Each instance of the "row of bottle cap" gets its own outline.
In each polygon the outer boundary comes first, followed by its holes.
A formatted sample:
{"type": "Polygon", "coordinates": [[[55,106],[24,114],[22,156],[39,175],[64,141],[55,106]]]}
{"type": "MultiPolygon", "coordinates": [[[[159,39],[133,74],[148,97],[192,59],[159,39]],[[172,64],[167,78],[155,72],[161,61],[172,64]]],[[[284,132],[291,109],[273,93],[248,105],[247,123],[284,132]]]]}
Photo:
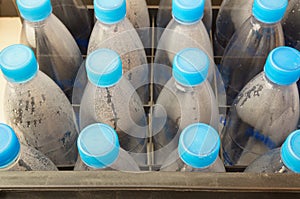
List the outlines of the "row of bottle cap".
{"type": "MultiPolygon", "coordinates": [[[[8,47],[1,52],[0,59],[1,70],[8,81],[18,83],[23,83],[28,81],[36,75],[38,70],[38,65],[33,52],[29,47],[22,45],[14,45],[9,47],[8,47]],[[14,58],[18,56],[18,60],[14,58]]],[[[109,49],[99,49],[90,54],[87,58],[86,64],[86,68],[89,80],[94,84],[100,87],[108,87],[116,84],[122,76],[122,63],[119,55],[115,52],[109,49]]],[[[175,56],[173,66],[173,76],[180,84],[184,85],[193,86],[201,83],[206,79],[210,62],[208,56],[202,51],[196,48],[189,48],[181,51],[175,56]]],[[[267,59],[264,70],[268,78],[275,83],[281,85],[288,85],[294,83],[299,79],[300,71],[299,67],[300,57],[298,50],[288,47],[278,47],[270,53],[267,59]]]]}
{"type": "MultiPolygon", "coordinates": [[[[115,130],[106,124],[97,123],[88,126],[84,129],[83,129],[78,138],[77,143],[79,153],[82,160],[88,166],[96,169],[100,169],[108,167],[114,163],[119,156],[120,144],[119,146],[118,136],[115,130]]],[[[185,128],[181,133],[178,145],[178,152],[179,156],[184,163],[194,168],[206,168],[215,162],[218,156],[220,147],[220,139],[217,131],[210,126],[202,123],[195,123],[185,128]]],[[[4,169],[15,163],[20,154],[22,148],[18,139],[12,128],[4,124],[0,124],[0,169],[4,169]]],[[[300,129],[290,134],[284,143],[281,148],[281,158],[284,164],[291,170],[297,173],[300,173],[300,144],[300,129]]]]}

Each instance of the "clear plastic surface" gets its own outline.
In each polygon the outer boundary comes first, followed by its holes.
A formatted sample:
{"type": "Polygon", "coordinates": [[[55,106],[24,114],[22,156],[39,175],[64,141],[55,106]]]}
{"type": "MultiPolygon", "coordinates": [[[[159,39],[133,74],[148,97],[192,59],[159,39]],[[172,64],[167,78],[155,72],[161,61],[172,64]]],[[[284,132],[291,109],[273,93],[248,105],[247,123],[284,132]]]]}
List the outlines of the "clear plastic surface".
{"type": "Polygon", "coordinates": [[[189,87],[178,84],[173,77],[171,78],[160,93],[153,111],[152,125],[153,131],[153,139],[155,151],[155,160],[156,164],[161,165],[172,151],[177,148],[180,134],[184,128],[191,124],[199,122],[209,124],[218,131],[219,117],[218,106],[213,92],[209,83],[206,81],[199,85],[194,87],[189,87]]]}
{"type": "Polygon", "coordinates": [[[88,54],[99,48],[108,48],[117,52],[121,57],[123,70],[123,74],[126,74],[126,77],[134,87],[137,91],[142,101],[146,104],[149,100],[149,93],[148,86],[146,85],[149,81],[149,70],[147,64],[146,53],[145,55],[144,47],[136,31],[132,25],[126,17],[125,19],[118,23],[109,25],[108,24],[104,24],[99,21],[97,21],[95,25],[91,36],[89,45],[88,50],[88,54]]]}
{"type": "Polygon", "coordinates": [[[299,114],[299,96],[296,83],[288,86],[280,86],[270,82],[262,71],[261,73],[248,83],[239,94],[233,104],[227,116],[222,134],[222,138],[223,154],[226,165],[248,165],[257,158],[268,151],[280,146],[289,134],[295,130],[298,122],[299,114]]]}
{"type": "Polygon", "coordinates": [[[21,36],[21,43],[26,45],[32,48],[36,55],[39,65],[39,69],[49,76],[49,77],[55,81],[57,85],[61,88],[70,100],[72,99],[72,91],[75,78],[78,70],[82,62],[82,57],[79,49],[75,41],[70,33],[67,29],[57,17],[52,14],[47,18],[43,21],[34,23],[24,20],[21,36]]]}
{"type": "Polygon", "coordinates": [[[218,156],[217,158],[213,164],[212,163],[209,167],[203,168],[194,168],[185,164],[180,158],[177,150],[176,148],[165,161],[162,166],[161,165],[160,171],[172,171],[191,172],[226,172],[225,169],[224,165],[221,159],[218,156]]]}
{"type": "Polygon", "coordinates": [[[55,84],[51,79],[42,72],[38,72],[37,76],[28,82],[23,84],[7,83],[3,102],[4,106],[4,115],[6,124],[10,125],[15,131],[19,138],[20,142],[36,148],[48,157],[58,166],[72,166],[76,163],[77,154],[76,141],[78,134],[73,108],[64,94],[55,84]]]}
{"type": "Polygon", "coordinates": [[[40,152],[37,150],[31,147],[23,145],[21,145],[20,153],[18,158],[13,164],[6,168],[2,169],[0,169],[0,173],[2,171],[59,171],[56,167],[53,162],[40,152]]]}
{"type": "Polygon", "coordinates": [[[161,87],[166,84],[168,80],[172,77],[172,65],[174,57],[178,52],[186,48],[198,48],[205,52],[209,56],[210,60],[210,66],[209,70],[208,79],[214,89],[215,85],[216,87],[215,78],[214,80],[216,70],[213,58],[212,45],[211,45],[209,37],[201,20],[195,23],[191,24],[183,24],[179,22],[172,18],[166,29],[157,29],[159,33],[159,31],[163,31],[162,35],[158,43],[154,63],[157,65],[154,69],[154,81],[159,83],[161,85],[155,85],[154,99],[156,99],[158,95],[162,88],[161,87]],[[170,70],[165,70],[159,65],[169,66],[170,70]]]}
{"type": "Polygon", "coordinates": [[[148,130],[146,117],[142,103],[135,91],[126,78],[122,78],[118,84],[114,86],[105,88],[96,87],[96,86],[89,82],[86,87],[80,107],[80,128],[82,129],[88,125],[100,122],[107,124],[115,129],[119,137],[120,146],[131,154],[140,165],[146,165],[146,147],[148,130]]]}
{"type": "MultiPolygon", "coordinates": [[[[185,48],[192,47],[202,47],[203,51],[207,53],[213,59],[213,54],[212,47],[209,36],[202,21],[202,20],[196,22],[192,24],[185,24],[177,21],[173,18],[169,23],[162,35],[159,41],[157,48],[167,50],[176,54],[176,53],[185,48]],[[177,41],[180,35],[180,42],[177,41]]],[[[170,62],[172,63],[174,56],[171,52],[168,56],[170,62]]],[[[158,51],[155,59],[157,60],[161,56],[158,51]]]]}
{"type": "Polygon", "coordinates": [[[86,54],[90,35],[92,30],[92,24],[90,16],[88,10],[86,6],[82,0],[51,0],[54,15],[58,17],[68,29],[74,38],[82,53],[82,54],[86,54]]]}
{"type": "Polygon", "coordinates": [[[254,0],[223,0],[216,21],[216,29],[214,37],[214,50],[215,56],[222,56],[226,47],[232,36],[241,25],[251,16],[252,10],[251,11],[254,0]]]}
{"type": "Polygon", "coordinates": [[[280,23],[266,24],[261,22],[257,20],[253,17],[250,17],[233,36],[225,50],[223,57],[220,64],[220,72],[222,76],[227,95],[227,104],[231,105],[241,89],[254,77],[263,70],[263,66],[270,51],[279,46],[284,46],[284,38],[281,25],[280,23]]]}
{"type": "Polygon", "coordinates": [[[244,172],[249,173],[293,173],[292,171],[287,168],[284,164],[281,159],[280,150],[280,148],[277,148],[270,151],[258,158],[247,167],[244,172]]]}
{"type": "Polygon", "coordinates": [[[78,157],[78,159],[75,165],[74,171],[86,171],[105,170],[114,170],[118,171],[135,172],[139,172],[140,170],[137,164],[133,158],[124,150],[120,148],[119,156],[118,157],[115,162],[111,165],[109,165],[105,168],[101,169],[93,168],[88,166],[82,161],[80,157],[78,157]]]}

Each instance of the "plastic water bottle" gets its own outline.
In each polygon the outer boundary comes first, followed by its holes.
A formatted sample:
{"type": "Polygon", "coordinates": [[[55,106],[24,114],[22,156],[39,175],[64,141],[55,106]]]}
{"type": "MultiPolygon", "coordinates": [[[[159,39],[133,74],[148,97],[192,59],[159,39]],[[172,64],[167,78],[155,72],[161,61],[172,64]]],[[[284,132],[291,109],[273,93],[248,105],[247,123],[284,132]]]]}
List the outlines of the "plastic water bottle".
{"type": "Polygon", "coordinates": [[[68,29],[72,35],[80,49],[82,54],[86,54],[87,52],[88,43],[89,39],[92,29],[92,24],[90,16],[88,10],[86,6],[82,0],[51,0],[51,1],[53,8],[53,12],[64,24],[68,29]]]}
{"type": "Polygon", "coordinates": [[[282,21],[282,25],[284,33],[285,39],[285,43],[286,45],[297,49],[300,50],[300,31],[299,33],[300,27],[300,0],[290,0],[289,3],[285,16],[282,21]]]}
{"type": "Polygon", "coordinates": [[[259,74],[244,87],[235,100],[228,114],[225,126],[222,133],[223,156],[227,165],[248,165],[259,156],[281,145],[289,134],[291,132],[296,129],[299,116],[299,96],[296,83],[299,78],[300,66],[300,52],[290,47],[279,47],[270,52],[263,71],[259,74]]]}
{"type": "Polygon", "coordinates": [[[97,20],[91,35],[88,50],[88,54],[100,48],[108,48],[114,50],[121,56],[124,74],[137,91],[143,103],[147,103],[149,100],[149,94],[148,87],[143,85],[149,84],[149,76],[146,56],[143,45],[134,27],[126,17],[126,0],[112,0],[110,1],[94,0],[95,13],[97,20]]]}
{"type": "Polygon", "coordinates": [[[13,128],[20,139],[21,143],[27,144],[35,148],[51,159],[57,166],[74,166],[77,157],[76,140],[78,135],[77,127],[74,118],[73,108],[64,94],[58,86],[46,75],[42,72],[38,71],[38,65],[33,52],[29,47],[22,45],[15,45],[5,48],[0,55],[0,63],[1,69],[7,81],[3,102],[5,122],[13,128]]]}
{"type": "MultiPolygon", "coordinates": [[[[173,0],[172,9],[172,13],[173,17],[167,26],[162,35],[157,48],[161,50],[167,51],[167,59],[168,57],[171,64],[176,53],[185,48],[192,47],[201,47],[212,59],[213,57],[212,47],[210,41],[209,36],[201,19],[202,19],[204,12],[204,8],[205,0],[197,0],[197,2],[190,0],[187,1],[183,0],[173,0]],[[180,42],[177,41],[180,36],[180,42]]],[[[161,63],[161,59],[163,60],[164,56],[162,52],[158,51],[156,54],[156,63],[161,63]]],[[[162,63],[166,64],[164,60],[162,63]]]]}
{"type": "Polygon", "coordinates": [[[40,152],[33,148],[23,145],[21,145],[13,129],[5,124],[0,124],[0,171],[57,171],[57,169],[53,162],[52,162],[45,156],[40,152]]]}
{"type": "Polygon", "coordinates": [[[71,99],[73,84],[78,70],[82,61],[81,53],[74,39],[68,30],[57,17],[52,14],[52,8],[50,0],[42,0],[38,1],[34,0],[17,0],[18,9],[21,15],[24,19],[21,36],[21,43],[28,45],[33,49],[37,57],[39,64],[39,68],[59,85],[69,99],[71,99]]]}
{"type": "Polygon", "coordinates": [[[271,50],[279,46],[284,46],[284,38],[280,21],[283,17],[289,0],[280,0],[276,1],[276,4],[268,0],[254,0],[252,12],[253,16],[248,19],[237,31],[233,36],[226,48],[220,64],[220,71],[223,78],[227,96],[227,101],[228,105],[231,105],[233,101],[240,91],[252,78],[263,70],[263,66],[268,55],[271,50]]]}
{"type": "MultiPolygon", "coordinates": [[[[197,0],[196,2],[191,0],[186,1],[182,0],[174,0],[172,5],[172,9],[173,19],[171,20],[160,38],[155,56],[154,78],[155,86],[154,98],[156,99],[161,89],[167,82],[172,76],[172,72],[171,68],[174,57],[177,53],[183,49],[188,48],[198,48],[205,52],[213,60],[213,55],[212,48],[208,34],[202,21],[204,10],[204,0],[197,0]],[[180,37],[180,43],[178,41],[180,37]],[[170,66],[168,67],[164,67],[162,66],[170,66]]],[[[209,67],[209,72],[208,79],[211,84],[213,84],[215,71],[215,65],[212,60],[210,69],[209,67]]]]}
{"type": "Polygon", "coordinates": [[[222,161],[218,156],[220,148],[220,138],[218,133],[215,129],[208,125],[201,123],[196,123],[190,125],[184,129],[180,136],[178,145],[178,149],[174,150],[171,154],[166,160],[162,167],[161,167],[160,171],[168,171],[207,172],[225,172],[225,168],[222,161]]]}
{"type": "Polygon", "coordinates": [[[179,136],[183,129],[189,125],[198,122],[209,124],[218,130],[218,120],[219,114],[216,99],[211,87],[207,80],[208,69],[210,64],[208,56],[201,50],[194,48],[188,48],[181,51],[175,56],[173,64],[173,76],[167,83],[161,92],[157,100],[155,108],[153,111],[153,119],[152,123],[154,134],[153,140],[156,152],[156,160],[157,164],[161,164],[172,151],[177,148],[179,136]]]}
{"type": "MultiPolygon", "coordinates": [[[[169,22],[172,18],[172,0],[160,0],[156,23],[158,27],[165,28],[168,24],[169,22]]],[[[212,11],[211,0],[205,0],[204,14],[202,20],[205,26],[208,33],[210,32],[212,24],[212,11]]]]}
{"type": "Polygon", "coordinates": [[[232,36],[251,15],[251,11],[253,3],[254,0],[223,0],[216,20],[216,28],[214,36],[214,52],[215,56],[222,56],[226,47],[232,36]]]}
{"type": "Polygon", "coordinates": [[[80,128],[83,129],[88,125],[100,122],[111,126],[118,132],[121,147],[132,154],[138,160],[139,164],[146,164],[146,156],[144,156],[146,152],[147,135],[146,118],[142,104],[134,89],[126,78],[122,78],[122,64],[120,56],[114,51],[107,49],[99,49],[88,55],[86,62],[86,70],[89,81],[83,95],[80,107],[80,128]]]}
{"type": "Polygon", "coordinates": [[[264,173],[300,173],[300,130],[298,130],[292,133],[291,133],[285,141],[281,148],[277,148],[270,151],[265,154],[257,159],[250,165],[246,168],[245,172],[264,173]]]}
{"type": "Polygon", "coordinates": [[[74,169],[75,171],[100,170],[107,170],[130,171],[140,171],[139,167],[132,157],[124,150],[120,146],[117,133],[113,128],[108,125],[100,123],[96,123],[88,126],[82,130],[78,138],[77,142],[78,150],[80,155],[74,169]]]}

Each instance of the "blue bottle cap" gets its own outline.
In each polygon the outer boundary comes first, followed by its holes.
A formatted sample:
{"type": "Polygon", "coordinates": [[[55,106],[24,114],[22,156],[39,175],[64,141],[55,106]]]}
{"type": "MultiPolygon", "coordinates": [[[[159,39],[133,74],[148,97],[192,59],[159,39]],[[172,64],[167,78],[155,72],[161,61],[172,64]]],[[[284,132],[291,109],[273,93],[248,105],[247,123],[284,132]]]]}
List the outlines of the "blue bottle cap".
{"type": "Polygon", "coordinates": [[[290,85],[298,81],[300,73],[300,54],[297,50],[290,47],[286,47],[282,46],[284,47],[278,47],[272,50],[268,56],[264,69],[264,71],[268,79],[275,83],[279,85],[290,85]]]}
{"type": "Polygon", "coordinates": [[[204,52],[197,48],[186,48],[181,51],[174,56],[173,67],[173,76],[177,82],[183,85],[188,86],[195,86],[200,84],[204,81],[205,81],[207,77],[210,64],[210,61],[208,56],[204,52]]]}
{"type": "Polygon", "coordinates": [[[220,147],[220,139],[219,135],[215,129],[210,126],[206,124],[200,123],[197,123],[190,125],[184,129],[180,136],[178,147],[178,151],[179,155],[183,162],[190,166],[194,168],[204,168],[210,166],[217,159],[220,147]]]}
{"type": "Polygon", "coordinates": [[[121,79],[122,75],[122,62],[120,57],[116,52],[109,49],[98,49],[90,54],[87,58],[86,63],[86,69],[88,78],[90,82],[99,87],[107,87],[114,86],[121,79]]]}
{"type": "Polygon", "coordinates": [[[52,8],[51,1],[49,0],[17,0],[17,5],[20,13],[23,18],[31,22],[36,22],[41,21],[47,18],[52,12],[52,8]]]}
{"type": "Polygon", "coordinates": [[[254,0],[252,11],[254,17],[258,20],[264,23],[275,23],[280,21],[283,17],[285,13],[286,9],[288,5],[288,0],[278,0],[274,1],[270,0],[254,0]]]}
{"type": "Polygon", "coordinates": [[[94,5],[95,15],[97,19],[103,23],[108,24],[113,24],[118,22],[124,19],[126,15],[126,1],[124,0],[94,0],[94,5]]]}
{"type": "Polygon", "coordinates": [[[90,125],[83,129],[79,135],[77,142],[78,149],[80,156],[82,160],[87,166],[98,169],[105,168],[109,166],[114,163],[114,161],[118,158],[120,147],[117,134],[113,128],[105,124],[98,123],[90,125]]]}
{"type": "Polygon", "coordinates": [[[5,168],[12,164],[14,162],[15,162],[19,155],[20,151],[20,144],[18,139],[13,129],[7,125],[3,124],[0,124],[0,169],[3,168],[5,168]]]}
{"type": "Polygon", "coordinates": [[[204,12],[205,0],[173,0],[172,7],[172,11],[173,17],[179,21],[186,23],[191,23],[195,22],[199,20],[203,17],[204,12]]]}
{"type": "Polygon", "coordinates": [[[13,45],[6,48],[0,53],[0,66],[5,78],[10,82],[15,83],[24,83],[30,80],[34,77],[35,77],[38,71],[38,67],[36,59],[32,50],[28,47],[24,45],[18,44],[17,45],[13,45]]]}
{"type": "Polygon", "coordinates": [[[285,141],[281,148],[281,158],[283,162],[288,168],[289,169],[296,173],[300,173],[300,130],[297,130],[290,134],[286,140],[285,141]]]}

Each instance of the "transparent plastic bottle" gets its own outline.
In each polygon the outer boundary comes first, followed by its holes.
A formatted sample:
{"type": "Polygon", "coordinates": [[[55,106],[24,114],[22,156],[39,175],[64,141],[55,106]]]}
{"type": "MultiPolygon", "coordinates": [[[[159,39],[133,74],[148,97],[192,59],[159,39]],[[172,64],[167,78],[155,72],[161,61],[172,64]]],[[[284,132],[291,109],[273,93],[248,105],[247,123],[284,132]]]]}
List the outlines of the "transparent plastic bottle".
{"type": "Polygon", "coordinates": [[[78,138],[77,143],[79,153],[80,157],[79,157],[74,169],[76,171],[102,170],[132,171],[138,172],[140,170],[137,164],[131,156],[124,150],[120,146],[117,133],[113,128],[108,125],[100,123],[96,123],[86,127],[86,128],[82,130],[78,138]]]}
{"type": "Polygon", "coordinates": [[[201,50],[194,48],[188,48],[179,52],[174,59],[173,68],[173,76],[167,83],[161,92],[158,98],[153,112],[152,127],[154,132],[153,136],[154,146],[157,154],[155,155],[157,164],[162,164],[165,159],[173,150],[177,148],[179,136],[183,129],[189,125],[198,122],[209,124],[218,130],[219,114],[216,99],[211,87],[207,80],[206,80],[210,63],[208,56],[201,50]]]}
{"type": "Polygon", "coordinates": [[[251,173],[300,173],[300,130],[299,130],[292,132],[287,138],[281,148],[277,148],[270,151],[258,158],[250,165],[246,168],[245,172],[251,173]]]}
{"type": "Polygon", "coordinates": [[[87,56],[86,65],[87,74],[89,81],[83,95],[80,107],[80,128],[82,129],[91,124],[99,122],[107,124],[113,127],[117,131],[121,147],[127,151],[138,160],[139,164],[146,164],[146,157],[144,153],[146,153],[147,133],[147,122],[144,110],[140,99],[134,89],[126,78],[122,78],[122,63],[119,55],[114,51],[107,49],[99,49],[87,56]]]}
{"type": "Polygon", "coordinates": [[[20,142],[26,144],[35,148],[51,159],[57,166],[74,166],[77,157],[76,142],[78,134],[73,108],[64,94],[58,86],[46,75],[42,72],[38,70],[38,65],[32,50],[28,47],[23,45],[15,45],[5,48],[0,55],[0,65],[3,73],[7,81],[3,102],[5,122],[13,128],[20,139],[20,142]]]}
{"type": "MultiPolygon", "coordinates": [[[[212,58],[213,58],[212,46],[210,41],[209,36],[202,21],[203,16],[204,12],[204,6],[205,2],[204,0],[200,0],[196,2],[192,1],[174,0],[172,7],[172,13],[173,17],[169,23],[164,31],[160,40],[157,48],[160,50],[166,50],[168,54],[169,62],[172,63],[175,54],[184,48],[191,47],[202,47],[205,52],[212,58]],[[178,42],[178,35],[181,35],[180,42],[178,42]]],[[[161,55],[158,52],[156,55],[156,60],[159,61],[161,55]]]]}
{"type": "Polygon", "coordinates": [[[295,49],[288,47],[279,47],[270,52],[263,71],[249,82],[241,91],[234,102],[227,116],[225,126],[222,132],[222,143],[224,160],[227,165],[240,165],[247,166],[258,157],[268,151],[280,146],[289,134],[296,129],[297,124],[299,117],[299,96],[296,83],[299,78],[300,66],[300,53],[295,49]]]}
{"type": "Polygon", "coordinates": [[[297,49],[300,50],[300,4],[300,0],[290,0],[289,3],[285,16],[282,21],[282,25],[284,33],[285,39],[285,43],[286,45],[297,49]]]}
{"type": "Polygon", "coordinates": [[[224,83],[227,95],[227,101],[228,105],[231,105],[241,89],[255,76],[262,71],[266,59],[270,51],[276,47],[284,45],[284,37],[280,21],[283,17],[289,0],[278,0],[275,4],[268,0],[254,0],[253,8],[252,12],[253,16],[249,18],[237,31],[229,42],[226,48],[220,64],[220,72],[223,78],[224,83]]]}
{"type": "Polygon", "coordinates": [[[7,125],[0,123],[0,172],[3,171],[57,171],[57,169],[53,162],[52,162],[45,156],[37,150],[29,146],[21,145],[13,129],[7,125]]]}
{"type": "Polygon", "coordinates": [[[146,56],[143,45],[134,27],[126,17],[126,0],[112,0],[110,1],[94,0],[95,15],[97,20],[91,35],[88,50],[88,54],[100,48],[108,48],[114,50],[121,56],[124,74],[137,91],[143,103],[147,103],[149,100],[149,95],[148,86],[143,86],[149,83],[149,76],[146,56]]]}
{"type": "Polygon", "coordinates": [[[82,62],[82,58],[81,53],[74,39],[68,30],[56,16],[52,14],[52,8],[50,0],[42,0],[38,1],[32,0],[17,0],[18,9],[21,15],[24,19],[21,36],[21,43],[31,47],[35,53],[41,70],[57,83],[71,101],[73,84],[78,70],[82,62]]]}
{"type": "MultiPolygon", "coordinates": [[[[161,89],[162,86],[166,84],[168,80],[172,77],[172,73],[171,68],[174,57],[177,53],[183,49],[188,48],[198,48],[204,51],[213,61],[213,56],[212,47],[210,41],[209,36],[201,19],[202,19],[204,11],[204,0],[195,1],[173,0],[172,10],[173,18],[168,25],[164,31],[158,43],[157,49],[154,62],[158,67],[154,67],[154,81],[159,83],[161,85],[156,85],[155,90],[155,98],[156,98],[161,89]],[[171,70],[165,70],[159,65],[169,66],[171,70]]],[[[215,66],[213,62],[211,62],[211,66],[209,70],[208,80],[213,83],[213,79],[215,71],[215,66]]]]}
{"type": "MultiPolygon", "coordinates": [[[[158,12],[156,22],[157,27],[164,28],[166,27],[172,18],[172,0],[160,0],[158,12]]],[[[212,11],[211,0],[205,0],[204,14],[202,20],[205,26],[208,33],[210,32],[212,24],[212,11]]]]}
{"type": "Polygon", "coordinates": [[[206,124],[200,123],[196,123],[190,125],[184,129],[180,136],[178,145],[178,149],[174,150],[161,167],[160,171],[175,171],[198,172],[225,172],[225,168],[222,161],[218,156],[220,148],[220,138],[218,133],[215,129],[210,126],[206,124]]]}
{"type": "Polygon", "coordinates": [[[81,51],[82,54],[86,54],[87,52],[88,45],[89,39],[92,29],[92,22],[87,8],[83,0],[52,0],[51,1],[53,8],[53,14],[59,18],[68,29],[72,35],[81,51]]]}
{"type": "Polygon", "coordinates": [[[254,0],[223,0],[216,20],[216,28],[214,36],[214,52],[215,56],[222,56],[226,47],[232,36],[251,15],[251,11],[253,3],[254,0]]]}

